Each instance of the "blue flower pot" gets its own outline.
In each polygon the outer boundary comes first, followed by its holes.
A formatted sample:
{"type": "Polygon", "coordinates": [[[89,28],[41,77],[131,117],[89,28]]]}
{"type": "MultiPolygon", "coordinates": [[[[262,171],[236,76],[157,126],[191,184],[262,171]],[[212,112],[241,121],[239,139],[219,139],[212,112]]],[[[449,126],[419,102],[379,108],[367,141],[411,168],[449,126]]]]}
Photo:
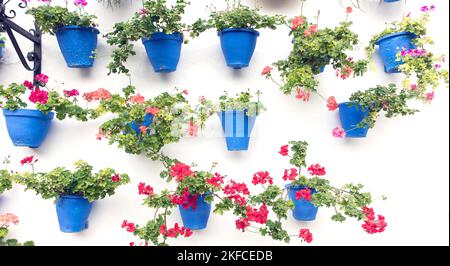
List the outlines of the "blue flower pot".
{"type": "Polygon", "coordinates": [[[256,46],[257,38],[259,36],[259,32],[255,30],[247,28],[230,28],[217,32],[220,37],[221,46],[226,62],[228,66],[234,69],[240,69],[248,66],[249,64],[256,46]]]}
{"type": "Polygon", "coordinates": [[[3,58],[3,47],[2,46],[6,43],[2,40],[0,40],[0,59],[3,58]]]}
{"type": "Polygon", "coordinates": [[[398,67],[403,64],[403,60],[397,60],[397,54],[402,51],[403,48],[407,50],[416,48],[412,41],[416,37],[414,34],[406,32],[400,32],[398,33],[390,34],[382,37],[378,39],[376,43],[379,47],[379,52],[382,59],[384,65],[384,69],[386,73],[399,73],[398,67]]]}
{"type": "Polygon", "coordinates": [[[61,51],[63,55],[68,67],[73,68],[89,68],[93,66],[95,56],[95,52],[97,45],[97,35],[99,34],[99,30],[95,28],[91,27],[69,26],[61,26],[56,33],[56,37],[61,51]]]}
{"type": "Polygon", "coordinates": [[[194,210],[191,206],[186,209],[183,208],[182,205],[179,205],[179,209],[183,223],[186,228],[190,228],[192,230],[199,230],[207,228],[207,223],[210,215],[211,209],[211,204],[206,202],[205,197],[209,194],[204,194],[197,197],[197,206],[194,210]]]}
{"type": "Polygon", "coordinates": [[[176,71],[177,65],[179,61],[180,57],[183,38],[182,33],[178,33],[166,34],[161,32],[157,32],[152,34],[150,38],[143,38],[142,41],[144,46],[147,53],[148,58],[153,66],[155,72],[160,72],[165,73],[172,72],[176,71]]]}
{"type": "Polygon", "coordinates": [[[56,210],[60,228],[61,231],[67,233],[73,233],[82,231],[88,228],[88,219],[93,203],[89,201],[83,197],[79,196],[61,196],[56,203],[56,210]]]}
{"type": "Polygon", "coordinates": [[[256,120],[256,116],[248,116],[247,111],[243,110],[230,110],[226,111],[218,112],[219,117],[221,120],[221,124],[225,134],[227,147],[228,151],[239,151],[248,150],[250,136],[256,120]]]}
{"type": "Polygon", "coordinates": [[[358,128],[357,126],[363,119],[369,115],[369,110],[363,108],[359,105],[355,103],[346,102],[338,105],[339,109],[339,115],[343,129],[346,131],[346,137],[353,138],[362,138],[367,136],[368,128],[367,126],[358,128]]]}
{"type": "MultiPolygon", "coordinates": [[[[138,124],[137,122],[133,122],[129,123],[129,124],[136,133],[136,134],[138,137],[141,133],[139,127],[142,126],[146,126],[148,128],[153,121],[153,115],[149,114],[146,114],[143,122],[138,124]]],[[[148,130],[150,130],[149,128],[148,130]]]]}
{"type": "MultiPolygon", "coordinates": [[[[293,216],[296,220],[303,221],[312,221],[316,219],[316,216],[318,211],[318,207],[314,206],[311,202],[304,199],[303,198],[299,200],[296,199],[296,192],[301,190],[305,188],[305,186],[293,186],[289,184],[285,186],[288,190],[288,194],[289,198],[293,201],[294,205],[294,207],[292,211],[293,216]]],[[[311,192],[311,196],[312,195],[318,192],[314,188],[310,188],[311,192]]]]}
{"type": "Polygon", "coordinates": [[[47,115],[38,110],[22,109],[18,109],[14,111],[3,109],[3,113],[5,117],[6,124],[9,135],[12,141],[14,146],[24,146],[32,148],[38,148],[43,142],[51,126],[51,121],[54,117],[54,113],[50,111],[47,115]]]}

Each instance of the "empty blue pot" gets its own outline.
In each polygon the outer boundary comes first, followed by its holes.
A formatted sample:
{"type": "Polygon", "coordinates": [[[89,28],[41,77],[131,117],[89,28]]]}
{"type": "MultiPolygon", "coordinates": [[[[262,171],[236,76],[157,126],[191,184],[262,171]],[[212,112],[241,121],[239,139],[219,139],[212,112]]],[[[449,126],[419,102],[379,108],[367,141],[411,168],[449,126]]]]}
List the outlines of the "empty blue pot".
{"type": "Polygon", "coordinates": [[[97,45],[97,36],[99,33],[98,29],[91,27],[69,26],[61,26],[56,33],[56,37],[61,51],[63,55],[68,67],[73,68],[88,68],[93,66],[95,56],[95,52],[97,45]]]}
{"type": "Polygon", "coordinates": [[[81,196],[61,196],[56,203],[56,210],[61,232],[72,233],[79,232],[83,230],[88,228],[88,219],[93,203],[81,196]]]}
{"type": "Polygon", "coordinates": [[[369,115],[369,110],[363,108],[359,105],[355,103],[346,102],[338,105],[339,109],[339,115],[343,129],[346,131],[346,137],[353,138],[359,138],[366,137],[369,127],[356,127],[363,119],[369,115]]]}
{"type": "MultiPolygon", "coordinates": [[[[318,211],[318,207],[314,206],[311,202],[304,199],[303,198],[299,200],[296,199],[296,192],[301,190],[305,188],[305,186],[293,186],[289,184],[285,186],[288,190],[288,194],[289,198],[293,201],[294,205],[294,207],[292,211],[293,216],[296,220],[303,221],[312,221],[316,219],[316,216],[318,211]]],[[[310,188],[311,192],[311,196],[312,195],[318,192],[314,188],[310,188]]]]}
{"type": "Polygon", "coordinates": [[[178,205],[183,223],[186,228],[190,228],[192,230],[199,230],[207,228],[207,223],[210,215],[211,209],[211,204],[206,202],[205,198],[207,194],[198,195],[197,200],[197,205],[194,210],[191,206],[186,209],[183,208],[182,205],[178,205]]]}
{"type": "Polygon", "coordinates": [[[227,147],[228,151],[237,151],[248,150],[250,136],[256,120],[256,116],[248,116],[246,110],[226,110],[228,111],[217,112],[221,120],[221,124],[225,134],[227,147]]]}
{"type": "Polygon", "coordinates": [[[47,115],[38,110],[22,109],[18,109],[14,111],[3,109],[3,113],[5,117],[6,124],[9,135],[12,141],[14,146],[24,146],[32,148],[38,148],[43,142],[51,126],[51,121],[54,117],[54,113],[50,111],[47,115]]]}
{"type": "MultiPolygon", "coordinates": [[[[136,135],[142,134],[141,133],[139,127],[142,126],[146,126],[148,128],[153,121],[153,115],[149,114],[146,114],[142,123],[138,124],[135,122],[133,122],[129,123],[129,124],[136,133],[136,135]]],[[[149,128],[148,131],[150,130],[149,128]]]]}
{"type": "Polygon", "coordinates": [[[182,34],[177,32],[170,34],[166,34],[161,32],[157,32],[152,34],[150,38],[143,38],[142,41],[144,46],[147,53],[148,58],[153,66],[155,72],[159,72],[166,73],[175,71],[180,58],[181,50],[183,39],[182,34]]]}
{"type": "Polygon", "coordinates": [[[379,52],[382,59],[384,65],[384,69],[386,73],[399,73],[398,67],[403,64],[403,60],[397,60],[397,54],[402,51],[403,48],[407,50],[416,48],[412,41],[416,37],[414,34],[407,32],[400,32],[398,33],[390,34],[382,37],[378,39],[376,43],[379,47],[379,52]]]}
{"type": "Polygon", "coordinates": [[[256,46],[257,38],[259,36],[259,32],[255,30],[247,28],[228,28],[217,33],[220,37],[221,46],[227,65],[232,68],[237,69],[248,67],[256,46]]]}
{"type": "Polygon", "coordinates": [[[0,59],[3,58],[3,47],[2,46],[6,43],[2,40],[0,40],[0,59]]]}

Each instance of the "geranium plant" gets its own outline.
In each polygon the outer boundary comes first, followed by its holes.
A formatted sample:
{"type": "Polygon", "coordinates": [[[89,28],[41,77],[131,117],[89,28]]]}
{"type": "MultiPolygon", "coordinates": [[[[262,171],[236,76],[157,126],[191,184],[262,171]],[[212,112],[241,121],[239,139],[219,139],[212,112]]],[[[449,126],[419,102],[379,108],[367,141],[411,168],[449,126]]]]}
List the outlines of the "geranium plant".
{"type": "Polygon", "coordinates": [[[242,5],[240,0],[226,0],[227,6],[225,10],[218,11],[213,7],[208,20],[200,19],[192,25],[191,36],[196,36],[200,33],[212,28],[216,29],[220,38],[221,46],[227,65],[232,68],[236,69],[240,69],[248,66],[254,51],[259,33],[257,29],[269,28],[270,29],[276,29],[278,25],[284,24],[285,20],[284,16],[279,15],[271,16],[261,14],[258,8],[252,8],[242,5]]]}
{"type": "MultiPolygon", "coordinates": [[[[181,46],[181,41],[188,42],[184,36],[184,32],[189,31],[189,26],[182,21],[186,6],[190,4],[188,0],[177,0],[175,5],[169,7],[165,0],[144,0],[142,8],[131,17],[128,21],[116,23],[112,32],[105,34],[108,44],[117,46],[112,55],[112,60],[108,65],[109,73],[121,73],[128,74],[129,70],[124,64],[130,55],[135,55],[134,46],[133,42],[137,41],[142,39],[147,51],[149,58],[154,65],[156,71],[168,72],[176,70],[173,68],[168,69],[162,65],[168,61],[160,62],[152,55],[155,53],[172,53],[173,61],[171,64],[175,64],[175,69],[178,62],[181,46]],[[156,38],[160,41],[165,40],[166,44],[157,51],[155,46],[152,47],[153,42],[156,38]],[[179,45],[175,44],[179,41],[179,45]]],[[[169,55],[166,60],[170,59],[169,55]]]]}
{"type": "Polygon", "coordinates": [[[6,191],[12,189],[12,181],[10,178],[9,172],[7,168],[7,166],[10,162],[10,158],[8,155],[3,161],[5,168],[0,170],[0,195],[6,191]]]}
{"type": "Polygon", "coordinates": [[[255,94],[253,95],[250,90],[246,91],[237,93],[234,97],[229,95],[227,91],[224,91],[224,94],[220,96],[217,108],[219,111],[223,112],[231,110],[246,111],[248,116],[255,116],[260,114],[266,110],[266,108],[263,104],[260,99],[261,91],[257,90],[255,94]],[[254,100],[252,99],[257,98],[254,100]]]}
{"type": "Polygon", "coordinates": [[[276,83],[284,94],[289,95],[294,94],[298,100],[309,101],[311,93],[316,93],[323,99],[328,102],[328,106],[331,111],[337,108],[334,97],[326,98],[319,93],[318,88],[319,83],[314,76],[323,71],[325,66],[331,64],[336,71],[336,76],[344,80],[352,76],[362,76],[367,70],[368,61],[364,60],[356,60],[348,55],[348,51],[353,50],[358,43],[358,35],[350,30],[352,22],[347,21],[348,15],[352,12],[351,8],[346,10],[347,16],[345,21],[335,28],[326,28],[320,29],[317,22],[309,22],[305,16],[301,15],[290,20],[290,35],[294,36],[293,43],[293,48],[287,59],[278,61],[273,64],[278,70],[283,80],[283,85],[275,81],[272,76],[272,67],[268,66],[264,68],[262,75],[276,83]]]}
{"type": "Polygon", "coordinates": [[[27,241],[22,244],[16,239],[7,239],[7,238],[9,231],[9,227],[12,225],[16,225],[20,222],[17,216],[11,213],[6,213],[4,214],[0,214],[0,246],[34,246],[34,242],[32,241],[27,241]]]}
{"type": "MultiPolygon", "coordinates": [[[[157,194],[151,186],[141,182],[138,187],[139,194],[145,196],[144,205],[156,210],[152,219],[142,226],[132,223],[127,220],[123,222],[122,227],[140,238],[146,246],[150,242],[156,245],[167,245],[167,240],[171,238],[184,237],[188,237],[192,235],[194,230],[198,230],[206,228],[210,213],[211,208],[211,204],[215,199],[220,201],[221,197],[217,194],[222,190],[224,176],[214,171],[216,163],[213,163],[210,171],[198,171],[194,170],[195,164],[191,165],[187,165],[176,160],[165,157],[163,161],[166,168],[160,175],[169,182],[173,180],[177,183],[176,189],[172,191],[166,189],[157,194]],[[168,224],[167,217],[173,213],[173,208],[179,208],[183,222],[183,226],[176,222],[173,226],[168,224]]],[[[135,245],[133,241],[130,245],[135,245]]]]}
{"type": "Polygon", "coordinates": [[[185,90],[181,92],[177,90],[173,93],[163,93],[152,99],[146,100],[143,96],[136,92],[136,88],[130,85],[123,89],[123,96],[119,94],[111,94],[108,90],[102,89],[84,94],[86,101],[99,101],[99,105],[92,111],[93,119],[107,113],[113,113],[115,117],[105,122],[100,126],[97,138],[100,139],[104,137],[108,139],[110,144],[117,143],[118,147],[124,149],[126,153],[137,154],[143,154],[155,161],[161,156],[160,150],[167,144],[180,141],[181,137],[192,133],[192,128],[204,123],[198,120],[206,119],[208,116],[199,116],[196,112],[189,104],[185,97],[188,92],[185,90]]]}
{"type": "MultiPolygon", "coordinates": [[[[88,68],[93,66],[97,44],[97,36],[99,32],[95,21],[97,16],[88,14],[84,9],[87,4],[87,0],[73,0],[73,4],[76,10],[71,11],[68,7],[68,0],[65,1],[66,3],[65,7],[55,5],[54,7],[51,0],[42,1],[43,5],[36,7],[29,8],[26,13],[32,15],[43,33],[48,33],[56,36],[61,51],[68,67],[75,68],[88,68]]],[[[24,0],[25,5],[31,0],[24,0]]]]}
{"type": "Polygon", "coordinates": [[[75,163],[75,170],[70,170],[63,167],[58,167],[48,172],[36,172],[34,166],[37,160],[34,156],[25,157],[21,162],[22,165],[31,165],[32,172],[15,172],[11,174],[11,178],[14,182],[24,185],[26,190],[33,190],[44,199],[55,199],[56,210],[61,232],[72,233],[79,232],[88,228],[88,218],[94,201],[110,196],[114,195],[117,188],[122,185],[129,183],[130,180],[127,174],[120,174],[111,168],[106,168],[94,173],[92,166],[85,162],[80,160],[75,163]]]}
{"type": "Polygon", "coordinates": [[[370,193],[362,191],[364,185],[351,183],[338,187],[332,186],[329,181],[323,177],[326,173],[325,168],[317,164],[310,165],[307,169],[310,177],[302,173],[302,168],[307,167],[306,157],[308,144],[303,141],[292,141],[287,145],[282,146],[279,152],[282,156],[289,156],[291,167],[285,170],[282,179],[291,183],[283,187],[277,186],[268,171],[260,171],[254,174],[252,184],[260,186],[263,190],[260,194],[251,195],[247,189],[236,190],[223,202],[216,204],[216,211],[221,212],[232,210],[239,217],[236,221],[236,228],[243,231],[258,233],[264,236],[269,236],[275,240],[289,242],[292,236],[298,237],[307,242],[312,242],[312,235],[307,228],[301,228],[298,234],[290,234],[283,226],[283,220],[288,219],[288,212],[292,209],[294,218],[303,221],[314,221],[318,207],[329,207],[335,209],[335,214],[330,218],[334,221],[343,222],[349,217],[364,220],[363,229],[369,233],[383,232],[387,224],[384,217],[380,215],[376,216],[371,208],[367,207],[373,201],[370,193]],[[274,214],[270,217],[270,209],[274,214]]]}

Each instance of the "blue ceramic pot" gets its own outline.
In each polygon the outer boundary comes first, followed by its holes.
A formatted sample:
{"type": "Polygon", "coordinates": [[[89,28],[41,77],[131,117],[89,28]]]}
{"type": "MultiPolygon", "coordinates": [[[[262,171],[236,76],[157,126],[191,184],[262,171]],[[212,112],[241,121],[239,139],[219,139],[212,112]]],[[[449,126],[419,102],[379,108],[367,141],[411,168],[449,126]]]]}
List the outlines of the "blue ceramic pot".
{"type": "Polygon", "coordinates": [[[256,120],[256,116],[248,116],[246,110],[228,110],[226,111],[218,112],[219,117],[221,120],[221,124],[225,134],[227,147],[228,151],[239,151],[248,150],[250,136],[256,120]]]}
{"type": "Polygon", "coordinates": [[[179,205],[179,209],[183,223],[186,228],[190,228],[192,230],[199,230],[207,228],[207,223],[210,215],[211,209],[211,203],[206,203],[205,198],[209,193],[197,196],[197,202],[195,210],[191,206],[186,209],[183,208],[182,205],[179,205]]]}
{"type": "Polygon", "coordinates": [[[63,55],[68,67],[73,68],[89,68],[93,66],[95,56],[95,52],[97,45],[97,36],[99,33],[98,29],[91,27],[69,26],[61,26],[56,33],[56,37],[61,51],[63,55]]]}
{"type": "Polygon", "coordinates": [[[5,42],[2,40],[0,40],[0,59],[3,58],[3,47],[1,46],[4,46],[5,42]]]}
{"type": "Polygon", "coordinates": [[[339,115],[343,129],[346,131],[346,137],[353,138],[362,138],[367,136],[368,127],[356,127],[363,119],[369,115],[369,110],[365,109],[358,104],[354,103],[346,102],[338,105],[339,109],[339,115]]]}
{"type": "Polygon", "coordinates": [[[67,233],[73,233],[82,231],[88,228],[88,219],[93,203],[89,201],[83,197],[79,196],[61,196],[56,203],[56,210],[59,223],[61,231],[67,233]]]}
{"type": "MultiPolygon", "coordinates": [[[[304,199],[303,198],[299,200],[296,199],[296,192],[301,190],[305,188],[305,186],[294,186],[289,184],[285,186],[288,190],[288,194],[289,198],[293,201],[294,205],[294,207],[292,211],[293,216],[296,220],[303,221],[312,221],[316,219],[316,216],[318,211],[318,207],[314,206],[311,202],[304,199]]],[[[311,192],[311,196],[312,195],[318,192],[314,188],[310,188],[311,192]]]]}
{"type": "MultiPolygon", "coordinates": [[[[139,127],[142,126],[146,126],[148,129],[151,123],[152,125],[153,121],[153,115],[149,114],[146,114],[143,122],[138,124],[137,122],[133,122],[129,123],[129,124],[136,133],[136,135],[142,134],[141,133],[139,127]]],[[[150,130],[149,128],[148,130],[150,130]]]]}
{"type": "Polygon", "coordinates": [[[379,52],[382,59],[384,65],[384,69],[386,73],[399,73],[398,67],[403,64],[403,60],[397,60],[397,54],[404,49],[408,50],[411,49],[415,49],[416,47],[413,43],[413,39],[417,37],[414,34],[406,32],[400,32],[398,33],[390,34],[382,37],[378,39],[376,43],[379,47],[379,52]]]}
{"type": "Polygon", "coordinates": [[[166,73],[175,71],[180,58],[183,37],[181,33],[177,33],[167,34],[161,32],[157,32],[152,34],[150,38],[143,38],[142,41],[144,46],[147,53],[148,58],[153,66],[155,72],[159,72],[166,73]]]}
{"type": "Polygon", "coordinates": [[[221,46],[226,62],[228,66],[234,69],[240,69],[246,67],[248,67],[256,46],[257,38],[259,36],[259,32],[255,30],[247,28],[227,28],[229,29],[224,29],[218,32],[220,38],[221,46]]]}
{"type": "Polygon", "coordinates": [[[3,109],[3,115],[4,113],[8,133],[12,141],[14,146],[24,146],[32,148],[38,148],[43,142],[49,131],[51,126],[51,122],[54,117],[54,113],[50,111],[47,115],[38,110],[22,109],[18,109],[14,111],[3,109]]]}

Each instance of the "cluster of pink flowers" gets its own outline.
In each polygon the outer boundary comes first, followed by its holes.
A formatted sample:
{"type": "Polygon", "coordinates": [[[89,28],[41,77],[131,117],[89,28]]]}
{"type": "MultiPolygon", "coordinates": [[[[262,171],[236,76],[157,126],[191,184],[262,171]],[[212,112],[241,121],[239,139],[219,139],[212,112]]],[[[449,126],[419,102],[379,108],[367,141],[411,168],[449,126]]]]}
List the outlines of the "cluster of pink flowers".
{"type": "Polygon", "coordinates": [[[296,192],[295,196],[296,200],[299,200],[303,199],[307,201],[310,201],[312,197],[311,192],[312,191],[308,188],[304,188],[296,192]]]}
{"type": "Polygon", "coordinates": [[[121,226],[121,227],[127,229],[125,230],[131,233],[135,232],[136,228],[135,229],[135,224],[133,223],[128,223],[128,221],[126,220],[124,220],[121,226]]]}
{"type": "Polygon", "coordinates": [[[381,215],[377,215],[377,218],[375,215],[373,208],[363,207],[362,210],[366,218],[362,227],[364,231],[370,234],[379,233],[384,232],[386,227],[387,227],[387,223],[385,221],[385,217],[381,215]]]}
{"type": "Polygon", "coordinates": [[[31,165],[37,162],[38,160],[39,159],[34,159],[36,158],[32,155],[33,156],[28,156],[22,159],[20,162],[22,166],[26,164],[30,164],[31,165]]]}
{"type": "Polygon", "coordinates": [[[228,184],[222,189],[223,193],[230,199],[234,200],[234,202],[244,207],[247,203],[245,196],[250,194],[250,193],[246,184],[244,183],[238,183],[233,180],[230,180],[228,184]]]}
{"type": "Polygon", "coordinates": [[[85,7],[88,3],[87,4],[86,0],[74,0],[74,4],[79,7],[85,7]]]}
{"type": "Polygon", "coordinates": [[[115,173],[111,178],[112,182],[120,182],[121,179],[119,174],[115,173]]]}
{"type": "Polygon", "coordinates": [[[338,109],[338,105],[334,96],[330,96],[327,100],[327,107],[329,111],[333,111],[337,109],[338,109]]]}
{"type": "Polygon", "coordinates": [[[172,203],[177,205],[181,205],[183,209],[188,209],[190,206],[194,211],[197,207],[197,202],[198,196],[196,195],[191,195],[188,190],[188,187],[185,187],[181,195],[181,196],[176,194],[170,195],[168,196],[172,203]]]}
{"type": "Polygon", "coordinates": [[[220,187],[224,182],[224,176],[220,175],[219,173],[215,173],[212,177],[207,179],[206,182],[211,185],[215,187],[220,187]]]}
{"type": "Polygon", "coordinates": [[[311,93],[309,90],[306,90],[298,88],[296,91],[296,98],[300,100],[303,100],[305,102],[309,101],[311,93]]]}
{"type": "Polygon", "coordinates": [[[167,226],[165,225],[161,225],[160,228],[160,234],[171,238],[175,238],[181,235],[185,237],[190,237],[193,233],[191,229],[183,226],[181,227],[177,224],[179,223],[175,223],[174,227],[172,228],[167,229],[167,226]]]}
{"type": "Polygon", "coordinates": [[[74,97],[79,95],[79,91],[75,89],[71,89],[73,90],[64,90],[63,92],[66,97],[74,97]]]}
{"type": "Polygon", "coordinates": [[[253,208],[249,206],[246,207],[246,218],[241,217],[235,221],[236,229],[244,231],[246,227],[250,226],[250,222],[255,222],[261,224],[265,224],[267,221],[269,212],[266,205],[264,203],[259,209],[253,208]]]}
{"type": "Polygon", "coordinates": [[[133,103],[141,104],[145,102],[145,100],[144,96],[143,96],[138,93],[138,94],[135,95],[130,98],[130,101],[133,103]]]}
{"type": "Polygon", "coordinates": [[[325,168],[321,166],[318,164],[312,164],[308,169],[309,173],[314,176],[324,176],[326,173],[325,168]]]}
{"type": "Polygon", "coordinates": [[[295,168],[291,168],[290,170],[286,169],[285,169],[283,177],[283,181],[284,179],[285,181],[290,180],[290,181],[295,180],[295,179],[298,175],[298,170],[295,168]]]}
{"type": "Polygon", "coordinates": [[[154,189],[149,185],[144,184],[146,183],[140,182],[138,185],[138,194],[141,195],[152,196],[154,193],[154,189]]]}
{"type": "Polygon", "coordinates": [[[106,100],[111,98],[111,93],[107,90],[103,88],[99,88],[98,90],[91,92],[85,93],[83,94],[83,98],[88,102],[94,101],[97,100],[106,100]]]}
{"type": "Polygon", "coordinates": [[[311,243],[313,239],[312,233],[308,230],[310,229],[302,228],[299,233],[299,238],[300,238],[307,242],[307,243],[311,243]]]}
{"type": "Polygon", "coordinates": [[[434,91],[429,92],[425,93],[425,101],[427,102],[431,102],[434,98],[434,91]]]}
{"type": "Polygon", "coordinates": [[[144,125],[140,125],[142,126],[139,126],[139,130],[144,136],[148,131],[148,127],[144,125]]]}
{"type": "Polygon", "coordinates": [[[336,71],[336,77],[339,77],[344,80],[350,77],[353,73],[353,68],[349,66],[344,66],[337,70],[336,71]]]}
{"type": "Polygon", "coordinates": [[[411,49],[405,50],[407,49],[402,49],[401,54],[402,57],[409,56],[414,57],[412,58],[422,57],[420,56],[424,57],[427,56],[427,51],[424,49],[419,49],[415,48],[417,49],[411,49]]]}
{"type": "Polygon", "coordinates": [[[47,75],[43,74],[37,74],[35,77],[35,81],[39,82],[41,86],[45,86],[48,82],[49,78],[47,75]]]}
{"type": "Polygon", "coordinates": [[[270,176],[269,172],[265,171],[262,171],[255,173],[253,176],[252,184],[256,185],[259,184],[264,184],[268,182],[268,183],[272,185],[273,183],[273,178],[271,177],[270,176]]]}
{"type": "Polygon", "coordinates": [[[303,17],[299,16],[295,17],[295,18],[291,20],[291,29],[293,30],[297,29],[297,28],[305,23],[305,19],[303,17]]]}
{"type": "Polygon", "coordinates": [[[431,7],[426,6],[422,6],[421,9],[422,12],[434,11],[435,10],[435,6],[433,5],[429,6],[431,7]]]}
{"type": "Polygon", "coordinates": [[[3,228],[8,227],[12,224],[17,225],[19,222],[19,220],[17,216],[11,213],[7,213],[5,214],[1,214],[0,217],[0,228],[3,228]]]}
{"type": "Polygon", "coordinates": [[[32,90],[34,89],[34,84],[31,82],[27,80],[25,80],[23,84],[27,89],[32,90]]]}
{"type": "Polygon", "coordinates": [[[289,154],[289,145],[284,145],[282,146],[281,147],[279,153],[283,156],[288,156],[289,154]]]}
{"type": "Polygon", "coordinates": [[[262,72],[261,75],[263,76],[267,75],[271,73],[272,69],[270,66],[265,66],[267,67],[264,67],[262,72]]]}
{"type": "Polygon", "coordinates": [[[313,24],[309,26],[309,28],[304,30],[304,36],[307,37],[311,36],[313,34],[318,32],[318,26],[314,24],[313,24]]]}
{"type": "Polygon", "coordinates": [[[192,137],[197,136],[198,129],[198,125],[194,122],[195,121],[189,120],[187,124],[187,134],[192,137]]]}
{"type": "Polygon", "coordinates": [[[153,115],[153,116],[155,115],[159,112],[159,108],[155,107],[147,107],[145,110],[146,113],[149,114],[153,115]]]}
{"type": "Polygon", "coordinates": [[[177,182],[179,182],[183,180],[184,178],[195,175],[195,172],[191,171],[190,165],[189,167],[188,165],[181,163],[176,163],[175,165],[171,166],[170,171],[170,175],[173,177],[175,177],[177,182]]]}
{"type": "Polygon", "coordinates": [[[48,100],[48,92],[40,89],[41,88],[37,87],[35,89],[31,91],[29,98],[29,100],[33,103],[47,104],[48,100]]]}
{"type": "Polygon", "coordinates": [[[332,131],[332,133],[333,137],[340,138],[346,137],[345,136],[346,134],[344,129],[340,126],[335,127],[332,131]]]}

